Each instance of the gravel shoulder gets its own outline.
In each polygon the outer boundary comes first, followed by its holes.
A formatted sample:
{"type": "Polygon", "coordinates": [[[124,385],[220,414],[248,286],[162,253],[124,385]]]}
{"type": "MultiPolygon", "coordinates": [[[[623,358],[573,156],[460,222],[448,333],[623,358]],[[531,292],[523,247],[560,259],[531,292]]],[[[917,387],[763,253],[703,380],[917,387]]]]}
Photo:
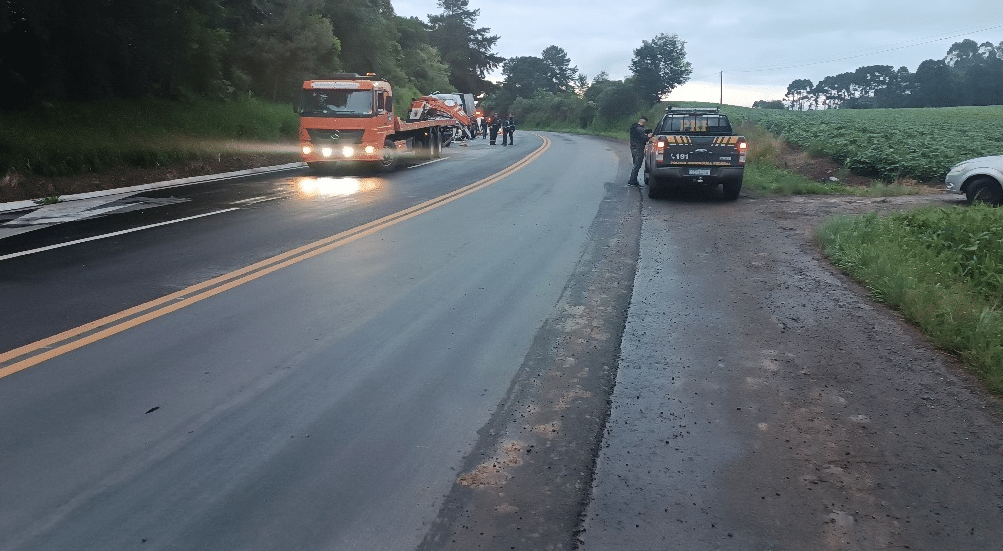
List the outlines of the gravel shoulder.
{"type": "Polygon", "coordinates": [[[1003,463],[1003,421],[998,400],[987,394],[956,359],[933,348],[919,331],[889,309],[868,299],[866,291],[824,261],[813,242],[813,228],[827,216],[954,203],[956,198],[939,194],[881,199],[840,197],[742,198],[733,203],[698,197],[655,202],[644,198],[640,257],[621,349],[618,374],[581,541],[583,549],[720,549],[724,550],[883,549],[993,549],[1003,537],[1003,463]]]}

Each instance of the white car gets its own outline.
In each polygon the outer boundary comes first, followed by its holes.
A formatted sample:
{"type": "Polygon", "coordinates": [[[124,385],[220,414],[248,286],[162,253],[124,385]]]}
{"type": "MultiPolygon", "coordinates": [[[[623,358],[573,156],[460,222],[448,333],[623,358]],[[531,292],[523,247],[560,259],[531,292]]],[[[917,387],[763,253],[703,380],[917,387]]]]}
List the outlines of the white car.
{"type": "Polygon", "coordinates": [[[945,179],[946,191],[965,194],[969,201],[980,201],[996,206],[1003,204],[1003,155],[969,159],[954,166],[947,175],[945,179]]]}

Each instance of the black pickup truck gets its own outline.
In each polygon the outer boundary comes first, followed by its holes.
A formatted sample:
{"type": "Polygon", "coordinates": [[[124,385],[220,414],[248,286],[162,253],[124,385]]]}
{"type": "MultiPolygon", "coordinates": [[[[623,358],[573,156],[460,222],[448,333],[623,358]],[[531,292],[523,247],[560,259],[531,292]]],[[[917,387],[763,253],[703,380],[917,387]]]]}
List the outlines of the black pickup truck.
{"type": "Polygon", "coordinates": [[[648,187],[648,196],[654,198],[662,197],[674,188],[700,186],[712,187],[722,185],[725,198],[732,201],[738,198],[742,185],[748,145],[746,137],[734,135],[732,127],[727,117],[715,108],[669,108],[654,129],[645,151],[644,180],[648,187]]]}

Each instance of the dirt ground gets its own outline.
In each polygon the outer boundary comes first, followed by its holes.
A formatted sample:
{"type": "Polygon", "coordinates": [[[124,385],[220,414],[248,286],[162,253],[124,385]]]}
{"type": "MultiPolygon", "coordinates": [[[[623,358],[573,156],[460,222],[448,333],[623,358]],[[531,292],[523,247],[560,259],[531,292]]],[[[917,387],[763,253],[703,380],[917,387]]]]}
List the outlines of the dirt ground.
{"type": "Polygon", "coordinates": [[[960,203],[961,199],[943,193],[891,198],[742,196],[734,204],[697,197],[643,202],[644,224],[639,262],[609,419],[581,542],[584,549],[855,550],[979,550],[997,548],[1003,532],[999,519],[1003,508],[1003,422],[998,399],[988,395],[955,358],[938,350],[896,312],[872,301],[865,290],[827,263],[814,243],[814,228],[827,216],[960,203]]]}

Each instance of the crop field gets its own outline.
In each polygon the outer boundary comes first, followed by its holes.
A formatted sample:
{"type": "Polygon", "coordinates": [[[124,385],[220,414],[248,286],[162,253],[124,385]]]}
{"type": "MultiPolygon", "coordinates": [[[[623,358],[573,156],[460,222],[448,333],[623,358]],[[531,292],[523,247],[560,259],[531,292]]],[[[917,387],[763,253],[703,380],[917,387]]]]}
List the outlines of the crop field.
{"type": "Polygon", "coordinates": [[[928,182],[940,182],[953,165],[968,158],[1003,154],[1003,106],[945,108],[796,111],[727,107],[724,111],[733,119],[751,122],[781,137],[786,141],[811,153],[832,158],[854,172],[877,177],[887,182],[906,179],[928,182]]]}

